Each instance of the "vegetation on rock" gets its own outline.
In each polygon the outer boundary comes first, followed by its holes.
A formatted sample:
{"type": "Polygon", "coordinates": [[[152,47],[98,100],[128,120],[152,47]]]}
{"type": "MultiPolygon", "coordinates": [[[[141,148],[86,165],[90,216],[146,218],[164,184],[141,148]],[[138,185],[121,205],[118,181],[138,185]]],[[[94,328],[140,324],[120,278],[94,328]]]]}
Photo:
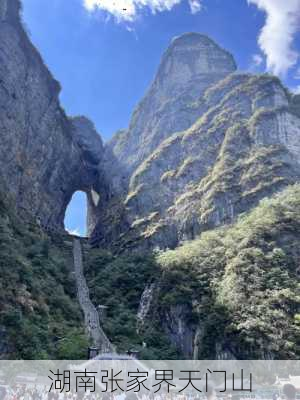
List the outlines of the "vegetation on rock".
{"type": "Polygon", "coordinates": [[[2,331],[0,342],[2,357],[29,359],[85,359],[87,355],[88,340],[84,332],[82,316],[76,297],[76,287],[72,272],[73,267],[72,254],[72,241],[65,241],[67,237],[56,235],[52,237],[42,232],[40,228],[33,224],[26,222],[16,215],[12,209],[8,206],[5,200],[0,199],[0,327],[2,331]]]}
{"type": "Polygon", "coordinates": [[[178,357],[178,353],[172,351],[171,340],[163,329],[166,316],[172,314],[172,307],[182,305],[186,310],[186,323],[193,329],[201,328],[198,358],[215,358],[220,348],[232,357],[243,359],[252,358],[268,358],[283,359],[299,357],[300,351],[299,345],[300,329],[299,321],[300,305],[299,263],[300,257],[300,186],[296,185],[285,190],[274,198],[261,201],[258,207],[232,225],[204,233],[198,239],[184,244],[179,248],[161,253],[154,257],[128,256],[115,257],[108,253],[94,248],[88,258],[87,276],[95,302],[109,306],[105,325],[107,332],[120,349],[140,348],[143,342],[147,343],[147,348],[141,352],[144,357],[167,358],[178,357]],[[159,289],[143,329],[137,334],[137,313],[140,299],[144,289],[152,281],[157,282],[159,289]]]}

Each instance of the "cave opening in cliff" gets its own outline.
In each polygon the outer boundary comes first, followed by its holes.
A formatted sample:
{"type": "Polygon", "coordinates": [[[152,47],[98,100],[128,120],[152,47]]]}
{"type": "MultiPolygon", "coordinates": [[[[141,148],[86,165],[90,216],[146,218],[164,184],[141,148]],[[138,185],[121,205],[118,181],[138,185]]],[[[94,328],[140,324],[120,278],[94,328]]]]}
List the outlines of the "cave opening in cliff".
{"type": "Polygon", "coordinates": [[[87,198],[86,193],[81,191],[76,191],[73,195],[70,201],[66,210],[64,224],[65,224],[65,228],[69,233],[77,236],[86,237],[87,235],[87,198]]]}

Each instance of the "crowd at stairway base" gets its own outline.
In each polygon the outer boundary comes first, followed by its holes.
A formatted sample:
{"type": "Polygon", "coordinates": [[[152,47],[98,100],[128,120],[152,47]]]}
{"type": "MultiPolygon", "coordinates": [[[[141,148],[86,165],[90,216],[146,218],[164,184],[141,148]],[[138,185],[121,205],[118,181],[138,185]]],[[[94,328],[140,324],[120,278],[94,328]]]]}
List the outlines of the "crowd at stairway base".
{"type": "Polygon", "coordinates": [[[258,393],[247,394],[218,393],[211,387],[207,393],[197,393],[193,392],[189,393],[153,393],[149,394],[132,391],[120,394],[110,393],[104,393],[100,391],[90,392],[80,392],[70,391],[66,393],[57,391],[49,391],[49,388],[45,386],[26,387],[25,385],[20,385],[12,388],[8,387],[4,388],[0,386],[0,400],[207,400],[265,400],[296,400],[296,393],[295,388],[287,388],[287,391],[283,386],[283,390],[279,392],[278,389],[270,393],[267,397],[258,393]]]}

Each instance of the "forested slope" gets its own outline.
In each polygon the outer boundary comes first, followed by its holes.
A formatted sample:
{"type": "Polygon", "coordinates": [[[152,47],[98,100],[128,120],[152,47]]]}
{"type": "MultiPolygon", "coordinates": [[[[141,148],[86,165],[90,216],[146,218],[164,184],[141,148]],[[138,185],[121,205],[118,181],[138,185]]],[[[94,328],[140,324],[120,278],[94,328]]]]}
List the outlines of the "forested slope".
{"type": "Polygon", "coordinates": [[[66,236],[45,234],[39,227],[17,216],[3,195],[0,199],[0,330],[0,348],[1,358],[50,359],[86,358],[87,354],[88,341],[84,332],[81,311],[76,296],[76,288],[73,274],[72,241],[68,241],[66,236]]]}
{"type": "Polygon", "coordinates": [[[268,358],[282,359],[299,357],[300,333],[300,292],[299,288],[300,262],[300,187],[296,184],[271,199],[265,199],[249,214],[241,216],[235,224],[204,233],[195,240],[184,244],[177,249],[159,253],[149,258],[137,256],[115,256],[97,249],[91,250],[88,262],[87,275],[94,300],[109,307],[106,326],[113,340],[123,348],[135,347],[141,349],[143,357],[158,356],[162,358],[178,357],[177,353],[170,350],[176,348],[181,357],[260,359],[268,358]],[[137,315],[142,292],[150,282],[155,283],[150,307],[142,328],[136,331],[139,326],[137,315]],[[141,346],[143,342],[147,344],[146,349],[141,346]]]}

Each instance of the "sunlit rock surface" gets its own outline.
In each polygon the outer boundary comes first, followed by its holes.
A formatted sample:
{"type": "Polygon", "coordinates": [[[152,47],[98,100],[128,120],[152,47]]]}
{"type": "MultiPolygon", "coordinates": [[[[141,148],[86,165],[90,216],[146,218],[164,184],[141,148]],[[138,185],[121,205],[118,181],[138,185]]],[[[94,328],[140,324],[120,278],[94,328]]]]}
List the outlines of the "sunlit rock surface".
{"type": "Polygon", "coordinates": [[[20,21],[19,14],[20,3],[16,0],[0,0],[0,159],[1,164],[0,173],[8,189],[14,197],[19,210],[25,209],[38,218],[42,225],[62,228],[66,208],[75,190],[89,191],[98,178],[98,167],[103,151],[102,142],[91,122],[84,118],[69,119],[60,106],[58,98],[61,86],[51,75],[37,51],[29,41],[20,21]]]}
{"type": "Polygon", "coordinates": [[[110,248],[118,252],[128,249],[149,250],[157,248],[176,247],[182,240],[191,239],[203,231],[234,220],[236,216],[256,205],[261,198],[269,196],[289,184],[299,181],[300,115],[299,96],[292,96],[274,76],[237,73],[234,57],[206,36],[196,33],[188,33],[174,39],[164,54],[153,82],[145,96],[134,110],[129,128],[119,131],[107,145],[103,144],[92,123],[84,117],[68,118],[59,104],[60,85],[51,75],[37,51],[30,42],[20,20],[18,0],[0,1],[0,157],[1,161],[0,177],[8,191],[14,196],[17,209],[30,211],[42,225],[62,228],[66,208],[74,192],[80,189],[88,194],[88,230],[92,244],[110,248]]]}

